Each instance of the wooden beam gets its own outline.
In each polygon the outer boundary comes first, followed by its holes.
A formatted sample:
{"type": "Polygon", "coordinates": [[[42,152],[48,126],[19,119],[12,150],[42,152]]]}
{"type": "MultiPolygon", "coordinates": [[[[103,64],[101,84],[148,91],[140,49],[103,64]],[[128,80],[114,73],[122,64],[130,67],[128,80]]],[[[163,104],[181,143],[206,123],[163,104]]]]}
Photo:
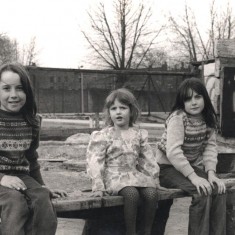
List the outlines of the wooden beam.
{"type": "MultiPolygon", "coordinates": [[[[78,211],[101,208],[113,207],[118,206],[122,206],[123,204],[123,198],[120,196],[106,196],[99,198],[101,197],[92,197],[91,198],[90,193],[83,193],[83,195],[76,198],[72,198],[72,200],[70,197],[61,199],[53,199],[53,203],[57,212],[59,213],[66,212],[78,211]]],[[[186,193],[179,189],[170,189],[166,191],[159,191],[159,200],[171,199],[191,196],[193,196],[186,193]]],[[[232,179],[223,179],[228,189],[228,191],[235,191],[235,188],[232,187],[235,186],[235,178],[230,178],[232,179]]]]}

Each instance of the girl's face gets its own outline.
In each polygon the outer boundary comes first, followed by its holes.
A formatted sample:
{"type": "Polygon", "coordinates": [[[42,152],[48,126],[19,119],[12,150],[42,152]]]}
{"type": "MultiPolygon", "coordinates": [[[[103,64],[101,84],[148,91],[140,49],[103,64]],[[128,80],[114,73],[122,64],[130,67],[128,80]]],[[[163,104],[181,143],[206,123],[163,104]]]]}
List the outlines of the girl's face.
{"type": "Polygon", "coordinates": [[[19,112],[21,108],[25,105],[26,101],[26,95],[23,89],[20,78],[18,74],[11,71],[4,71],[1,76],[0,81],[0,109],[5,111],[12,112],[19,112]]]}
{"type": "Polygon", "coordinates": [[[189,98],[184,101],[184,103],[185,111],[190,114],[195,116],[201,114],[204,108],[204,100],[203,96],[192,90],[189,90],[189,98]]]}
{"type": "Polygon", "coordinates": [[[129,125],[130,117],[130,110],[129,106],[119,102],[116,98],[112,106],[110,106],[109,111],[110,116],[112,121],[113,121],[115,127],[119,129],[128,129],[129,125]]]}

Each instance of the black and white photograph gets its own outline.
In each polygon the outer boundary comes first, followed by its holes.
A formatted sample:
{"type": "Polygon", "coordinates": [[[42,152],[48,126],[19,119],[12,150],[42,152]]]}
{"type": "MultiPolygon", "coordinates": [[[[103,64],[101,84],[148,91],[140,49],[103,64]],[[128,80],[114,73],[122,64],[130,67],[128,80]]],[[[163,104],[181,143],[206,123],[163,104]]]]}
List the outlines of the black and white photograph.
{"type": "Polygon", "coordinates": [[[87,0],[9,0],[1,2],[0,27],[0,235],[235,235],[235,0],[87,0]]]}

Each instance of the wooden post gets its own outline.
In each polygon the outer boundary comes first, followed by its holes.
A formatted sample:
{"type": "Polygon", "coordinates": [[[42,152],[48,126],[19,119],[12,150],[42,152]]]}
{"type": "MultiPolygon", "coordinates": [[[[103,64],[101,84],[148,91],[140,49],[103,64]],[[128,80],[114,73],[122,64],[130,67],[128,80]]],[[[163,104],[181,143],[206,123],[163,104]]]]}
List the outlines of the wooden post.
{"type": "Polygon", "coordinates": [[[84,86],[84,81],[83,72],[81,72],[81,113],[84,113],[84,90],[83,92],[84,86]]]}
{"type": "Polygon", "coordinates": [[[148,82],[148,95],[147,93],[148,97],[148,116],[152,115],[151,114],[151,89],[150,85],[151,79],[150,81],[151,77],[149,74],[147,78],[148,82]]]}

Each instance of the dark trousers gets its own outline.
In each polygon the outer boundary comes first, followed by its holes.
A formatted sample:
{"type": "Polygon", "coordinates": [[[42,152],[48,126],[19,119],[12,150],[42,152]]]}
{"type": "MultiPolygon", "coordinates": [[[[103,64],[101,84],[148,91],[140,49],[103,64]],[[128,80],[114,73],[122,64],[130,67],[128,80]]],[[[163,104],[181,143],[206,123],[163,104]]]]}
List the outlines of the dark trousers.
{"type": "MultiPolygon", "coordinates": [[[[226,194],[217,194],[216,190],[214,190],[213,194],[209,196],[200,196],[197,192],[196,188],[191,182],[191,181],[178,171],[172,166],[168,165],[160,165],[160,182],[161,186],[168,188],[176,188],[181,189],[191,195],[193,195],[191,204],[189,210],[189,220],[188,235],[226,235],[226,194]]],[[[195,173],[199,176],[207,179],[207,175],[201,168],[194,167],[195,173]]]]}
{"type": "Polygon", "coordinates": [[[27,187],[27,189],[24,194],[14,189],[11,189],[0,185],[0,200],[2,228],[2,234],[7,235],[54,235],[56,232],[57,224],[57,220],[55,212],[50,199],[49,190],[41,187],[41,185],[28,175],[22,175],[15,175],[23,181],[27,187]]]}

